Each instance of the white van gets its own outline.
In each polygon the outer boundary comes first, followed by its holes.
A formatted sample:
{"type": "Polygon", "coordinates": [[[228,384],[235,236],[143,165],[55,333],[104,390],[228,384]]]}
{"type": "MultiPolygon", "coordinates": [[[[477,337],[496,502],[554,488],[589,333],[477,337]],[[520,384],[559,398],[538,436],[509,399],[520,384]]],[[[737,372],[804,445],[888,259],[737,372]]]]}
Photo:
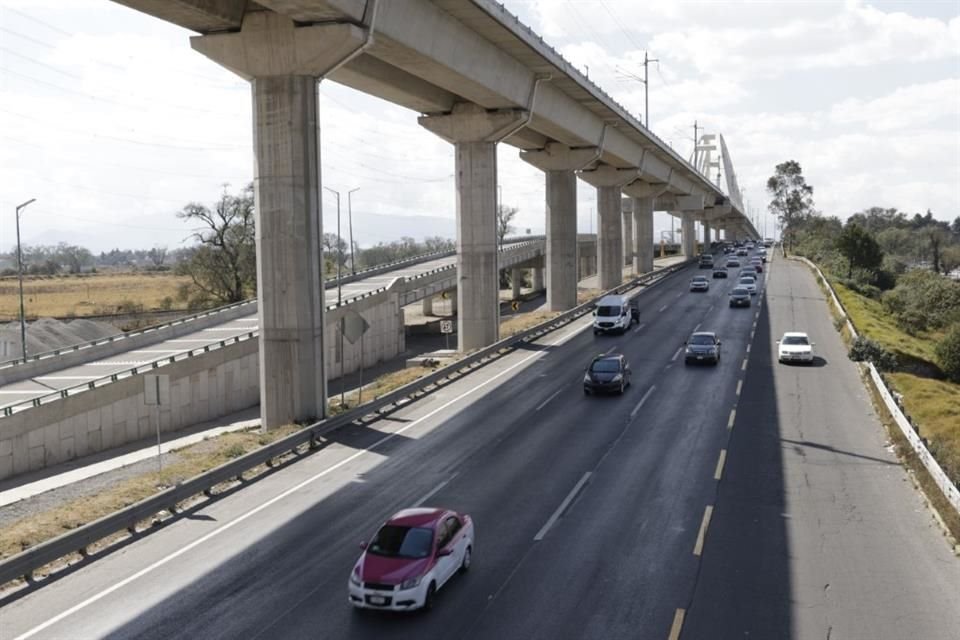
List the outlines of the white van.
{"type": "Polygon", "coordinates": [[[600,299],[593,313],[594,317],[593,326],[594,334],[609,332],[616,332],[623,333],[629,329],[633,321],[633,315],[631,311],[629,297],[620,295],[608,295],[600,299]]]}

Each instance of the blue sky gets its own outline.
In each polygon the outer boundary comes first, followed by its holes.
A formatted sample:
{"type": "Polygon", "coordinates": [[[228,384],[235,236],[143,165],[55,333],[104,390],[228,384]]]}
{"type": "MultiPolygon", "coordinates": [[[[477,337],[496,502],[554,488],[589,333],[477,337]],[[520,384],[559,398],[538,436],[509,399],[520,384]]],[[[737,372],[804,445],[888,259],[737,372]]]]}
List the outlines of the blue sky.
{"type": "MultiPolygon", "coordinates": [[[[684,155],[690,155],[693,121],[724,135],[752,209],[762,213],[767,201],[764,184],[778,162],[797,159],[815,190],[816,205],[826,214],[844,217],[870,206],[898,207],[911,213],[928,209],[946,221],[960,215],[960,2],[637,2],[630,0],[508,0],[504,4],[609,93],[642,118],[643,87],[623,74],[639,72],[644,49],[661,62],[650,70],[651,128],[684,155]]],[[[213,201],[226,183],[236,190],[252,176],[249,90],[246,83],[189,49],[187,32],[106,0],[0,0],[0,248],[14,244],[13,207],[36,196],[22,218],[25,243],[79,243],[98,251],[114,247],[179,246],[190,230],[174,215],[188,200],[213,201]]],[[[454,201],[452,148],[416,125],[416,114],[331,83],[322,82],[320,104],[322,129],[324,184],[345,191],[354,187],[355,232],[362,246],[402,235],[453,234],[454,201]]],[[[518,228],[543,228],[543,177],[518,159],[516,150],[501,146],[499,160],[504,203],[519,207],[518,228]]],[[[594,189],[579,183],[580,228],[587,232],[595,202],[594,189]]],[[[335,210],[329,197],[324,206],[324,230],[335,229],[335,210]]],[[[657,214],[657,231],[670,227],[667,214],[657,214]]]]}

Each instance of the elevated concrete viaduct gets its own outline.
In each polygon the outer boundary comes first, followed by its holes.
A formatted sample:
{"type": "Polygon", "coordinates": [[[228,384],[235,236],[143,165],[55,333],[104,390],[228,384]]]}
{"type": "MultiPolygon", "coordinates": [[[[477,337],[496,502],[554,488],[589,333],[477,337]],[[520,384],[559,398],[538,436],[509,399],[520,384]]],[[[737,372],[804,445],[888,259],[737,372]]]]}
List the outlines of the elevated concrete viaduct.
{"type": "MultiPolygon", "coordinates": [[[[727,200],[723,192],[494,0],[113,0],[200,34],[191,38],[192,48],[251,81],[254,119],[257,244],[259,277],[262,416],[265,427],[323,415],[325,409],[323,323],[319,243],[321,233],[319,152],[316,83],[327,78],[421,113],[420,123],[455,146],[457,214],[459,337],[461,351],[486,346],[498,338],[495,218],[497,173],[496,146],[501,141],[521,150],[526,160],[547,172],[547,239],[546,281],[549,308],[559,311],[575,305],[576,259],[571,238],[576,236],[576,175],[597,188],[600,216],[599,269],[602,288],[620,283],[624,239],[620,207],[621,193],[649,187],[682,203],[674,212],[683,217],[685,252],[692,256],[692,221],[727,200]],[[684,206],[684,198],[700,201],[700,207],[684,206]]],[[[649,265],[640,248],[646,245],[648,202],[640,208],[639,243],[625,252],[643,269],[649,265]]]]}

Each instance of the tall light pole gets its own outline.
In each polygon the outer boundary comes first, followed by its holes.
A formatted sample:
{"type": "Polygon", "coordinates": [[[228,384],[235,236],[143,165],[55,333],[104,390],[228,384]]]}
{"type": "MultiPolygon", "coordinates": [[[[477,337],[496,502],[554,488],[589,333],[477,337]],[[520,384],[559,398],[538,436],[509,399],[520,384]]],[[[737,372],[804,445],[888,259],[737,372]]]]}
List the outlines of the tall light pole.
{"type": "Polygon", "coordinates": [[[337,242],[338,240],[336,255],[337,253],[337,298],[338,306],[342,303],[341,281],[341,266],[342,258],[340,249],[342,241],[341,234],[341,223],[340,200],[340,196],[339,192],[331,188],[324,186],[323,188],[331,192],[336,196],[337,208],[337,242]]]}
{"type": "Polygon", "coordinates": [[[25,361],[27,357],[27,353],[25,329],[25,316],[23,286],[23,271],[19,221],[20,219],[21,210],[36,200],[35,197],[17,206],[16,207],[16,226],[19,293],[20,316],[22,355],[22,359],[25,361]]]}
{"type": "Polygon", "coordinates": [[[361,188],[358,187],[348,191],[348,216],[349,236],[350,246],[351,268],[351,273],[355,275],[356,272],[355,267],[354,246],[352,228],[352,204],[351,197],[352,193],[357,191],[361,188]]]}

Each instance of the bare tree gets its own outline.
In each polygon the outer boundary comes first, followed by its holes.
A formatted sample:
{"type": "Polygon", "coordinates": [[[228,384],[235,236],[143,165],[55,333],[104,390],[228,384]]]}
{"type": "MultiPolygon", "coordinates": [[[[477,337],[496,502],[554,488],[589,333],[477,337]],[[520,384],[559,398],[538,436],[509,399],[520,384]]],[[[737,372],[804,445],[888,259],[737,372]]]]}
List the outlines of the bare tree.
{"type": "Polygon", "coordinates": [[[199,241],[200,247],[188,262],[181,264],[181,271],[190,276],[194,284],[205,297],[224,303],[238,302],[256,291],[256,255],[254,225],[254,208],[253,185],[249,183],[238,195],[229,194],[225,185],[221,198],[212,210],[202,204],[189,203],[176,215],[180,218],[198,223],[199,227],[189,236],[199,241]]]}
{"type": "Polygon", "coordinates": [[[158,245],[148,251],[148,255],[155,267],[163,267],[168,251],[167,247],[163,247],[158,245]]]}
{"type": "Polygon", "coordinates": [[[511,223],[518,212],[517,207],[506,207],[501,204],[498,208],[497,219],[497,232],[498,246],[502,245],[505,238],[514,228],[511,223]]]}

